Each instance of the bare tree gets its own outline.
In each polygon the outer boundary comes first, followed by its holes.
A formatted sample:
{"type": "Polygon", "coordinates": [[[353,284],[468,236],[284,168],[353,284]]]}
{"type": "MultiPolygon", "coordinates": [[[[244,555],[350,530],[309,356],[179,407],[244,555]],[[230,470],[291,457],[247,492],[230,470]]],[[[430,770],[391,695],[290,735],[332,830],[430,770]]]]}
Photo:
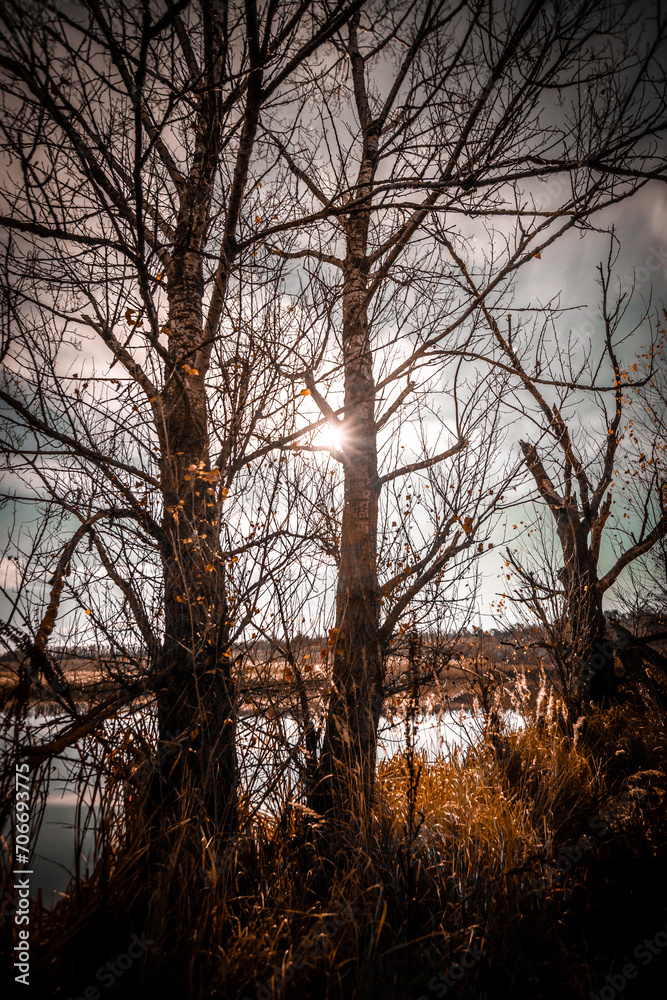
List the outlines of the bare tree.
{"type": "Polygon", "coordinates": [[[659,467],[653,462],[652,482],[643,482],[640,514],[630,532],[623,529],[629,506],[624,495],[628,486],[637,500],[635,458],[639,468],[647,456],[633,454],[634,430],[622,422],[635,414],[631,406],[653,375],[656,340],[652,338],[643,360],[624,366],[619,355],[622,343],[646,326],[647,315],[629,330],[623,331],[630,303],[629,293],[614,294],[613,265],[616,253],[613,235],[607,260],[599,266],[600,318],[603,346],[598,357],[589,352],[575,376],[574,368],[578,345],[571,344],[569,385],[563,384],[558,401],[547,400],[544,391],[528,377],[515,351],[510,359],[537,407],[534,417],[539,441],[520,440],[520,446],[539,496],[552,516],[559,564],[550,573],[533,550],[520,557],[512,550],[506,556],[521,585],[516,600],[539,618],[547,646],[558,668],[566,697],[577,708],[589,702],[607,703],[616,693],[612,646],[603,609],[603,598],[627,567],[650,551],[667,535],[667,517],[660,505],[661,490],[659,467]],[[585,428],[578,417],[573,387],[578,383],[581,391],[588,382],[590,400],[578,403],[587,411],[585,428]],[[622,443],[629,430],[630,448],[622,443]],[[640,366],[646,364],[648,370],[642,379],[640,366]]]}
{"type": "MultiPolygon", "coordinates": [[[[180,752],[156,773],[168,800],[178,809],[178,789],[192,784],[218,830],[236,826],[235,643],[252,620],[262,586],[275,583],[299,545],[319,544],[331,527],[337,579],[332,691],[318,769],[319,805],[344,817],[369,816],[387,647],[416,602],[428,602],[447,567],[480,551],[496,502],[484,479],[471,479],[485,409],[476,409],[487,361],[512,378],[518,370],[492,316],[509,302],[511,277],[569,231],[664,170],[656,147],[665,125],[659,59],[665,31],[658,4],[636,23],[622,5],[597,2],[462,5],[441,0],[385,6],[379,3],[228,5],[213,0],[141,5],[90,0],[79,5],[7,3],[2,10],[3,156],[5,379],[0,395],[7,409],[7,453],[33,492],[64,512],[46,609],[13,602],[12,621],[23,612],[35,661],[42,663],[66,595],[108,644],[129,657],[127,697],[155,691],[160,741],[180,752]],[[285,454],[319,447],[317,434],[329,426],[328,452],[342,468],[344,497],[340,526],[311,514],[285,454]],[[378,522],[415,498],[416,477],[428,477],[432,497],[454,469],[462,475],[455,491],[443,487],[428,526],[414,519],[404,538],[411,558],[378,566],[378,522]],[[449,393],[442,444],[431,448],[438,405],[426,436],[391,454],[392,435],[441,390],[449,393]],[[566,178],[566,194],[539,205],[538,182],[558,173],[566,178]],[[301,269],[302,303],[283,308],[291,268],[301,269]],[[296,405],[307,400],[319,408],[295,428],[296,405]],[[65,585],[74,565],[77,586],[65,585]],[[98,346],[85,353],[84,335],[98,346]]],[[[68,739],[93,728],[111,703],[71,729],[68,739]]],[[[488,431],[495,429],[499,390],[492,389],[488,431]]]]}
{"type": "MultiPolygon", "coordinates": [[[[412,462],[381,469],[380,449],[389,418],[405,419],[418,377],[425,386],[431,366],[451,356],[513,368],[488,321],[490,311],[507,304],[512,275],[597,210],[623,198],[665,169],[656,144],[666,125],[662,106],[647,94],[646,85],[664,87],[657,60],[666,27],[657,5],[639,25],[619,6],[606,3],[536,3],[525,5],[427,3],[386,10],[372,5],[355,15],[337,41],[343,63],[325,79],[316,104],[306,100],[290,134],[274,138],[291,177],[295,199],[302,207],[299,244],[286,249],[276,239],[295,218],[292,210],[276,222],[274,253],[304,263],[314,313],[329,324],[329,337],[302,367],[306,389],[333,430],[344,477],[332,691],[320,764],[321,808],[333,807],[348,816],[368,811],[374,775],[377,724],[383,696],[383,652],[396,620],[383,619],[377,552],[379,503],[388,483],[451,458],[466,444],[455,433],[443,451],[422,453],[412,462]],[[540,183],[557,174],[565,181],[546,203],[539,193],[540,183]]],[[[449,543],[436,530],[424,555],[432,573],[439,573],[449,543]]],[[[425,581],[415,573],[413,595],[425,581]]]]}
{"type": "Polygon", "coordinates": [[[235,829],[237,789],[234,641],[252,617],[270,553],[275,571],[285,557],[291,515],[275,502],[282,468],[255,487],[248,456],[271,435],[281,438],[291,417],[279,384],[281,330],[273,311],[277,272],[257,282],[255,261],[262,166],[254,166],[260,117],[267,126],[289,106],[295,87],[306,88],[321,70],[312,58],[359,6],[359,2],[240,4],[194,2],[10,3],[2,7],[2,181],[0,219],[4,226],[4,363],[5,451],[11,471],[23,474],[31,496],[61,510],[60,530],[42,538],[41,566],[51,557],[52,583],[44,612],[14,600],[9,618],[28,631],[32,663],[42,663],[66,595],[107,648],[127,656],[122,696],[81,716],[68,701],[74,723],[51,750],[94,729],[120,703],[147,691],[155,694],[159,738],[155,790],[167,809],[179,809],[183,790],[190,788],[214,834],[235,829]],[[236,521],[227,513],[234,502],[243,508],[236,521]]]}

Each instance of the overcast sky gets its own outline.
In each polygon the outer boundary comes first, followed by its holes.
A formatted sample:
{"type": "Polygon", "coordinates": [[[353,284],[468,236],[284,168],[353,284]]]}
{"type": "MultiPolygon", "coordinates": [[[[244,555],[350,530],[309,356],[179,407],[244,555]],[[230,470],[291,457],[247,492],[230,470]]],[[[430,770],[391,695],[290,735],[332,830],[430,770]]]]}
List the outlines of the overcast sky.
{"type": "MultiPolygon", "coordinates": [[[[540,260],[534,260],[519,270],[516,287],[516,303],[527,306],[544,303],[558,293],[563,307],[583,306],[579,311],[564,313],[559,322],[559,333],[575,330],[580,337],[602,347],[602,328],[597,318],[599,296],[596,281],[596,268],[609,252],[609,235],[604,232],[569,233],[545,252],[540,260]]],[[[627,324],[628,328],[639,319],[648,300],[660,313],[667,303],[667,186],[653,181],[631,198],[599,214],[593,221],[602,230],[608,230],[613,225],[620,244],[619,255],[614,271],[624,287],[630,287],[634,277],[635,287],[627,324]]],[[[495,557],[487,558],[482,565],[483,578],[480,592],[479,609],[484,628],[492,625],[491,604],[503,589],[503,580],[497,578],[505,565],[499,547],[495,557]]],[[[515,536],[511,526],[526,518],[513,514],[507,516],[494,537],[498,544],[515,536]]],[[[633,355],[645,341],[639,333],[623,346],[623,360],[631,364],[633,355]]],[[[605,597],[605,607],[613,608],[618,589],[628,577],[622,574],[617,585],[605,597]]],[[[601,570],[609,566],[611,554],[608,544],[602,551],[601,570]]],[[[517,547],[526,546],[527,540],[518,538],[517,547]]]]}

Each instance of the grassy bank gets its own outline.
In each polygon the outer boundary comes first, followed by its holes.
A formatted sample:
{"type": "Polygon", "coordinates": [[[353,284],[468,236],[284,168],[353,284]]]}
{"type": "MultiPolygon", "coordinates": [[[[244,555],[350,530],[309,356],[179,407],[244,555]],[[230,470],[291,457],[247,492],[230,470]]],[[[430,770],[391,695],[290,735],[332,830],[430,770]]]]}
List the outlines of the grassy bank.
{"type": "Polygon", "coordinates": [[[429,762],[409,750],[379,766],[377,805],[370,844],[345,831],[332,831],[301,807],[288,804],[280,821],[254,820],[224,857],[214,856],[203,842],[199,860],[184,846],[197,832],[197,819],[184,808],[182,834],[168,860],[155,869],[147,866],[147,845],[140,808],[127,829],[109,838],[105,855],[92,880],[80,886],[51,913],[43,913],[34,930],[35,966],[44,996],[78,997],[90,986],[105,997],[136,997],[148,990],[161,996],[237,998],[385,998],[391,1000],[512,997],[525,998],[588,997],[606,987],[622,997],[658,997],[667,965],[667,950],[653,940],[667,925],[667,817],[667,743],[663,716],[655,708],[630,703],[593,715],[568,734],[553,702],[550,714],[534,715],[520,733],[490,727],[470,749],[429,762]],[[621,972],[629,963],[636,969],[633,978],[621,972]]]}

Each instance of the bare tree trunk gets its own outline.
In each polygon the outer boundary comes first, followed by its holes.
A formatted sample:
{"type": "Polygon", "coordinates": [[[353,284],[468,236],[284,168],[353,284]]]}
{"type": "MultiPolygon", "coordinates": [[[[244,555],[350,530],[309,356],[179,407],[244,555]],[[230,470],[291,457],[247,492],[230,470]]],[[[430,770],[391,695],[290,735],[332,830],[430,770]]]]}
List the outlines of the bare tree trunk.
{"type": "Polygon", "coordinates": [[[574,694],[578,703],[608,704],[615,694],[616,688],[612,655],[606,642],[606,622],[602,608],[602,592],[599,585],[596,561],[590,553],[587,528],[577,524],[569,533],[564,545],[565,563],[562,573],[566,594],[564,613],[566,633],[569,638],[573,662],[571,666],[575,687],[574,694]]]}
{"type": "Polygon", "coordinates": [[[158,755],[169,777],[167,784],[176,795],[183,790],[197,790],[203,815],[222,836],[236,828],[237,806],[237,773],[235,743],[235,696],[225,594],[224,568],[220,559],[219,536],[206,505],[208,480],[200,477],[209,473],[208,434],[198,411],[204,396],[175,387],[167,432],[170,450],[163,464],[165,503],[164,525],[166,542],[163,558],[165,586],[165,636],[161,667],[170,669],[170,683],[157,692],[159,734],[162,745],[158,755]],[[181,745],[175,761],[172,750],[175,737],[181,745]]]}
{"type": "Polygon", "coordinates": [[[211,469],[205,378],[211,350],[204,342],[202,309],[204,286],[201,254],[220,140],[215,113],[210,109],[211,133],[192,177],[189,195],[181,209],[173,256],[168,269],[169,309],[169,362],[171,366],[160,402],[162,422],[158,421],[162,453],[161,476],[164,500],[163,542],[165,634],[161,668],[170,668],[170,683],[157,693],[159,737],[162,745],[158,758],[163,761],[172,793],[166,799],[175,801],[182,790],[195,793],[200,814],[216,833],[224,836],[236,828],[238,782],[235,743],[235,701],[224,572],[219,540],[219,479],[211,469]],[[165,743],[172,747],[175,738],[181,746],[176,760],[165,743]]]}
{"type": "MultiPolygon", "coordinates": [[[[559,576],[565,596],[561,628],[568,652],[570,684],[568,694],[573,698],[577,710],[585,703],[606,704],[614,696],[616,689],[612,656],[606,641],[606,622],[602,608],[602,597],[605,588],[599,579],[597,567],[601,535],[610,510],[610,497],[599,510],[600,500],[589,501],[589,484],[582,466],[575,458],[564,424],[560,424],[561,429],[560,442],[568,459],[574,459],[567,468],[576,465],[579,471],[578,478],[586,499],[582,509],[568,477],[564,494],[559,493],[549,478],[534,446],[521,441],[521,446],[529,469],[554,518],[564,560],[559,576]]],[[[554,407],[554,421],[560,420],[560,415],[554,407]]],[[[613,430],[614,436],[618,423],[616,419],[613,430]]]]}
{"type": "Polygon", "coordinates": [[[345,379],[345,417],[342,430],[345,461],[345,480],[333,655],[332,690],[319,769],[320,781],[316,794],[317,809],[332,812],[338,819],[367,819],[372,801],[376,759],[377,729],[383,699],[382,654],[379,635],[380,598],[377,569],[378,478],[374,383],[366,311],[366,261],[348,265],[344,274],[343,339],[345,379]]]}

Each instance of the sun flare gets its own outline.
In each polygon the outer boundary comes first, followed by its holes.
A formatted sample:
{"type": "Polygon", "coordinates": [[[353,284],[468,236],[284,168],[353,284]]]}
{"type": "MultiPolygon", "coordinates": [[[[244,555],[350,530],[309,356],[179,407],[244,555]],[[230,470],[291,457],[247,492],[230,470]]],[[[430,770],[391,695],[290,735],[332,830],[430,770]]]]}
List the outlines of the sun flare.
{"type": "Polygon", "coordinates": [[[342,451],[342,442],[343,436],[341,430],[333,427],[329,423],[322,429],[322,439],[325,446],[338,451],[342,451]]]}

